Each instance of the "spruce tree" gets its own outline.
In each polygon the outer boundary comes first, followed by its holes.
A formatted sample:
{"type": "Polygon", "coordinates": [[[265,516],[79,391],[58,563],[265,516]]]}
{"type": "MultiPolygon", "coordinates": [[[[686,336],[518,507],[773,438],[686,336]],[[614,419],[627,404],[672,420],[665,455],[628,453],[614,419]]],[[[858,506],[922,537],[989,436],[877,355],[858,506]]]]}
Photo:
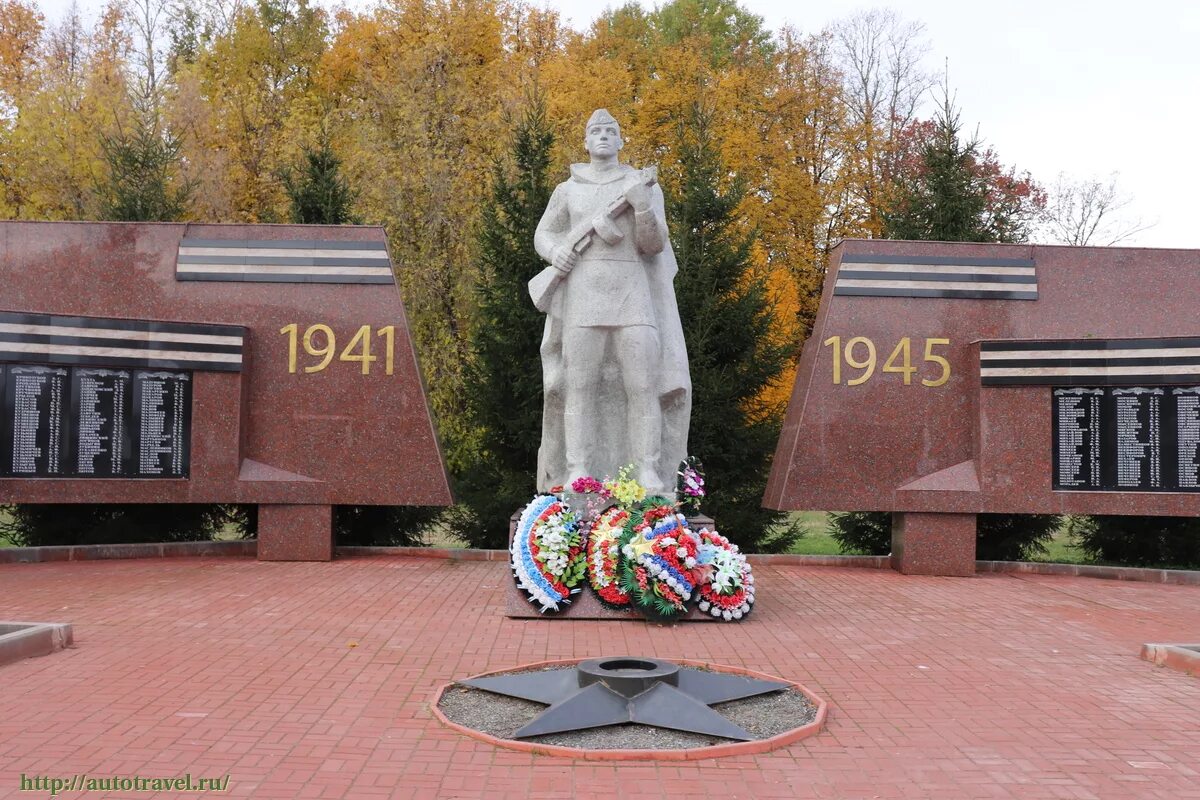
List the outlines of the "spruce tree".
{"type": "Polygon", "coordinates": [[[178,221],[187,215],[195,184],[180,177],[181,143],[178,137],[162,129],[150,115],[138,113],[130,130],[124,130],[113,136],[100,135],[100,140],[107,169],[107,176],[97,187],[100,204],[100,218],[113,221],[178,221]]]}
{"type": "Polygon", "coordinates": [[[300,224],[353,224],[358,221],[353,212],[353,206],[356,196],[349,183],[341,174],[341,161],[333,150],[328,138],[323,136],[316,148],[305,148],[304,153],[304,164],[299,171],[289,171],[282,176],[284,187],[290,202],[290,217],[292,222],[300,224]]]}
{"type": "Polygon", "coordinates": [[[709,494],[701,509],[716,520],[718,528],[747,551],[777,552],[785,550],[803,534],[800,526],[783,524],[787,514],[762,508],[762,500],[784,408],[763,405],[762,391],[782,374],[792,358],[795,343],[776,340],[772,330],[772,308],[764,276],[754,269],[751,258],[756,235],[738,228],[738,207],[745,193],[740,181],[729,181],[709,112],[695,106],[679,135],[678,188],[668,203],[668,220],[679,270],[675,282],[693,386],[689,450],[704,463],[709,494]]]}
{"type": "Polygon", "coordinates": [[[1042,191],[1027,175],[1003,170],[991,149],[986,151],[978,137],[963,138],[960,115],[946,86],[941,107],[934,122],[917,123],[904,132],[903,137],[910,152],[900,159],[900,166],[893,178],[892,199],[883,213],[883,238],[955,242],[1021,242],[1027,239],[1044,198],[1042,191]]]}
{"type": "Polygon", "coordinates": [[[508,517],[528,500],[534,487],[538,445],[541,439],[542,385],[539,350],[545,318],[529,300],[527,284],[545,265],[532,246],[535,231],[553,190],[547,179],[554,137],[547,120],[543,98],[534,91],[515,128],[508,162],[494,165],[491,202],[484,207],[479,241],[480,277],[476,289],[477,309],[470,336],[473,358],[467,369],[468,409],[475,432],[476,459],[456,480],[456,493],[462,503],[449,516],[454,533],[473,547],[506,547],[508,517]]]}

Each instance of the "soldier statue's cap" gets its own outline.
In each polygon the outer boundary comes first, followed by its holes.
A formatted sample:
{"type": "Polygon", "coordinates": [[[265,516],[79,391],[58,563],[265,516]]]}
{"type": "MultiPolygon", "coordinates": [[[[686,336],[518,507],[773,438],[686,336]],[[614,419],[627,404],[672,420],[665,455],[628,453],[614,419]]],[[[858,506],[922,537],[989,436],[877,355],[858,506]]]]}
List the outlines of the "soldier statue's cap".
{"type": "Polygon", "coordinates": [[[586,128],[589,129],[595,125],[600,124],[614,124],[619,126],[619,124],[606,109],[602,108],[594,111],[586,123],[586,128]]]}

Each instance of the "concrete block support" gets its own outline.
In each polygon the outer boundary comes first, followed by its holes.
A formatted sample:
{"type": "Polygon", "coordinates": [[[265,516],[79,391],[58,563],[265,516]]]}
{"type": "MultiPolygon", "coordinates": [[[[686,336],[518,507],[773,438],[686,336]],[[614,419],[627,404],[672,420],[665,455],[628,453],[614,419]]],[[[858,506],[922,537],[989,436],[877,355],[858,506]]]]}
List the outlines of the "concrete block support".
{"type": "Polygon", "coordinates": [[[257,556],[259,560],[274,561],[331,561],[333,557],[332,507],[328,505],[295,505],[263,504],[258,507],[258,537],[257,556]]]}
{"type": "Polygon", "coordinates": [[[976,514],[894,512],[893,516],[892,539],[892,568],[904,574],[952,576],[972,576],[975,572],[976,528],[976,514]]]}

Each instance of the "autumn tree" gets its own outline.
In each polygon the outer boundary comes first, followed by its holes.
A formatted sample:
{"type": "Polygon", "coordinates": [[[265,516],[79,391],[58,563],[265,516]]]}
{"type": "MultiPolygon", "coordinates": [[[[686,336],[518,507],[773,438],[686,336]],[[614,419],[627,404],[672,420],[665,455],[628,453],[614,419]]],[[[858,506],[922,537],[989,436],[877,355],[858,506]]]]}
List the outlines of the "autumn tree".
{"type": "Polygon", "coordinates": [[[198,215],[213,221],[268,222],[286,218],[288,203],[279,175],[299,158],[304,146],[313,142],[325,113],[316,91],[317,69],[327,45],[328,27],[325,12],[304,0],[259,0],[230,8],[217,4],[198,7],[199,14],[183,13],[172,19],[168,34],[173,43],[167,59],[173,89],[167,114],[169,127],[182,138],[188,178],[196,179],[198,215]]]}
{"type": "Polygon", "coordinates": [[[894,185],[902,153],[902,135],[915,120],[927,92],[934,85],[934,77],[925,69],[924,59],[930,49],[923,24],[905,19],[893,10],[877,8],[858,12],[832,24],[830,34],[833,58],[842,76],[843,101],[847,110],[845,158],[842,167],[845,175],[840,187],[847,194],[838,198],[842,212],[852,214],[870,236],[883,235],[883,211],[890,203],[889,191],[894,185]]]}
{"type": "Polygon", "coordinates": [[[503,151],[509,136],[502,115],[515,101],[506,70],[505,32],[495,3],[488,0],[400,0],[366,15],[347,19],[340,36],[322,60],[322,83],[335,123],[334,136],[346,158],[346,175],[360,190],[359,213],[386,226],[401,288],[450,470],[460,474],[476,457],[466,404],[471,390],[464,379],[471,356],[469,332],[475,308],[479,214],[490,192],[488,177],[492,163],[503,151]]]}

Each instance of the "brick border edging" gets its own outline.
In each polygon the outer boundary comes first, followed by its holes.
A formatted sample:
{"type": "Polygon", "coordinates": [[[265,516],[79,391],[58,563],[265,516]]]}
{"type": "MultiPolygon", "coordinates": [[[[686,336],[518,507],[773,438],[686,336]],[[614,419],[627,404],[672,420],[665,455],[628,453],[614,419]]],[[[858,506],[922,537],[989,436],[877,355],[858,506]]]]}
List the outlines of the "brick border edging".
{"type": "MultiPolygon", "coordinates": [[[[440,710],[439,703],[444,693],[459,682],[451,681],[438,687],[431,703],[432,714],[445,726],[467,736],[497,747],[535,754],[595,761],[689,761],[738,755],[753,755],[772,751],[814,735],[822,729],[829,713],[829,703],[801,684],[740,667],[707,663],[688,659],[669,659],[680,666],[697,667],[764,680],[785,682],[802,693],[817,709],[814,719],[805,725],[768,738],[746,742],[733,742],[706,747],[663,750],[629,749],[611,749],[603,750],[532,743],[500,738],[451,721],[440,710]]],[[[537,662],[471,676],[467,680],[495,674],[577,664],[586,659],[566,659],[537,662]]]]}
{"type": "Polygon", "coordinates": [[[993,561],[976,561],[976,570],[980,573],[1010,573],[1082,577],[1179,585],[1200,585],[1200,570],[1179,570],[1056,563],[993,561]]]}
{"type": "Polygon", "coordinates": [[[118,559],[157,558],[200,556],[240,557],[256,555],[257,540],[122,544],[53,546],[18,548],[0,548],[0,563],[39,563],[73,561],[86,561],[118,559]]]}

